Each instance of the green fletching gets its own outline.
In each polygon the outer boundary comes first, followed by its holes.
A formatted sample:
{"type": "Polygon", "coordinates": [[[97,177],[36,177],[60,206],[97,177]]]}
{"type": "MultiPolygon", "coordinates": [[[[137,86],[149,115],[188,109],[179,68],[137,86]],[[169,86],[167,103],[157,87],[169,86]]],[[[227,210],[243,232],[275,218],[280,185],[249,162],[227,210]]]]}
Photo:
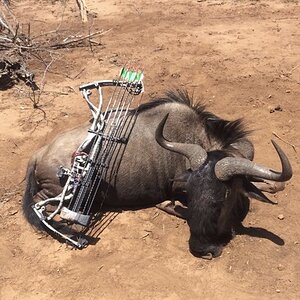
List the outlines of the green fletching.
{"type": "Polygon", "coordinates": [[[128,70],[126,74],[124,79],[127,81],[131,81],[129,80],[130,78],[130,74],[132,73],[128,70]]]}
{"type": "Polygon", "coordinates": [[[133,71],[134,72],[130,72],[129,80],[130,82],[134,82],[136,78],[137,73],[133,71]]]}
{"type": "Polygon", "coordinates": [[[123,67],[120,72],[120,77],[125,78],[127,71],[125,68],[126,67],[123,67]]]}
{"type": "Polygon", "coordinates": [[[136,80],[138,81],[142,81],[143,79],[143,73],[142,72],[138,72],[137,75],[136,80]]]}
{"type": "Polygon", "coordinates": [[[123,67],[120,72],[120,77],[129,82],[137,82],[142,81],[143,77],[143,73],[142,72],[138,72],[129,70],[124,67],[123,67]]]}

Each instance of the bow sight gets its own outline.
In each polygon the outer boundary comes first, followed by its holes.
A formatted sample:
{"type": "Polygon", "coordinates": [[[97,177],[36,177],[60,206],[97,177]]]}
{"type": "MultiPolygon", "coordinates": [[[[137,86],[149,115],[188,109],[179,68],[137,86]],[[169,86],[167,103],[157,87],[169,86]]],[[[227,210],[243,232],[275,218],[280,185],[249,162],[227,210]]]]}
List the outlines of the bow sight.
{"type": "MultiPolygon", "coordinates": [[[[106,179],[109,169],[115,158],[116,149],[118,144],[127,144],[127,138],[125,132],[129,131],[124,129],[126,126],[126,118],[130,110],[130,107],[134,99],[144,91],[143,80],[143,72],[130,70],[122,67],[118,80],[112,80],[97,81],[80,86],[80,90],[91,111],[93,118],[85,139],[74,153],[72,159],[72,165],[70,169],[61,166],[57,173],[58,177],[66,181],[61,194],[55,197],[40,201],[32,207],[42,223],[52,232],[57,234],[64,239],[79,248],[83,248],[88,242],[84,239],[77,240],[64,234],[50,224],[52,219],[57,216],[71,223],[76,223],[88,228],[92,216],[91,209],[102,182],[106,179]],[[102,113],[104,94],[103,89],[107,87],[112,89],[105,111],[102,113]],[[98,106],[95,106],[91,100],[92,90],[96,90],[98,95],[98,106]],[[50,214],[47,205],[54,205],[55,209],[50,214]]],[[[105,199],[105,193],[101,200],[101,206],[105,199]]]]}

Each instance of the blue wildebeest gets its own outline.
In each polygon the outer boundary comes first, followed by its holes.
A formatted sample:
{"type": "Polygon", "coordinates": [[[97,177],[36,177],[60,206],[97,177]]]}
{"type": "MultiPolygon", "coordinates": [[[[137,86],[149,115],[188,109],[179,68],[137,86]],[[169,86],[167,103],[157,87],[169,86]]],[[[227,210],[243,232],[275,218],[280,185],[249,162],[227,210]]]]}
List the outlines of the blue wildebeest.
{"type": "MultiPolygon", "coordinates": [[[[250,197],[266,202],[271,202],[261,191],[272,192],[284,189],[284,182],[291,178],[292,170],[288,159],[277,143],[273,143],[281,162],[282,172],[276,172],[253,162],[254,150],[252,143],[247,138],[248,133],[244,128],[242,120],[226,121],[205,110],[203,105],[193,103],[186,91],[167,92],[166,96],[141,105],[137,110],[135,122],[127,144],[122,154],[118,168],[113,181],[109,182],[110,191],[103,204],[113,207],[138,207],[156,205],[167,212],[186,218],[190,230],[189,249],[195,256],[214,257],[221,255],[223,246],[230,240],[234,227],[240,224],[248,213],[250,197]],[[173,201],[161,204],[166,199],[173,199],[177,194],[184,195],[186,207],[175,206],[173,201]]],[[[57,176],[57,170],[62,165],[70,168],[72,154],[84,138],[89,127],[89,122],[59,135],[50,144],[45,146],[35,153],[29,162],[27,174],[27,186],[23,202],[23,210],[26,218],[33,225],[39,226],[40,222],[31,209],[32,204],[40,200],[56,196],[62,191],[62,184],[57,176]]]]}

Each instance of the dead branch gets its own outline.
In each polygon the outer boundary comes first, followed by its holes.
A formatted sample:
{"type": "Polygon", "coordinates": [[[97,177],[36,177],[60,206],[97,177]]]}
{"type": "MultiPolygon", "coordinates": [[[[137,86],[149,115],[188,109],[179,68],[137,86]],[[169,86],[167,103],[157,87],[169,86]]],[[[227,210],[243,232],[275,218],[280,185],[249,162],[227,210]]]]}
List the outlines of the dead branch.
{"type": "MultiPolygon", "coordinates": [[[[26,51],[50,51],[50,49],[61,49],[69,47],[79,47],[83,41],[88,40],[92,37],[98,37],[107,33],[112,30],[110,29],[106,31],[101,30],[84,36],[75,37],[71,38],[70,36],[63,39],[63,42],[55,43],[52,44],[48,42],[42,41],[44,42],[29,42],[19,40],[16,44],[16,40],[13,36],[12,38],[0,36],[0,47],[1,51],[1,47],[7,49],[14,49],[26,51]]],[[[96,45],[102,44],[91,40],[89,41],[96,45]]],[[[87,48],[90,45],[86,45],[87,48]]]]}
{"type": "Polygon", "coordinates": [[[88,21],[87,14],[87,6],[85,2],[85,0],[77,0],[77,3],[79,7],[80,11],[81,19],[83,23],[86,23],[88,21]]]}
{"type": "Polygon", "coordinates": [[[283,142],[291,146],[295,152],[296,153],[297,153],[295,145],[294,145],[280,137],[279,135],[274,132],[272,132],[273,135],[283,142]]]}
{"type": "Polygon", "coordinates": [[[68,46],[73,45],[77,45],[81,42],[85,40],[92,38],[90,37],[100,36],[105,34],[112,30],[110,29],[106,31],[101,30],[94,33],[89,34],[85,36],[71,39],[71,40],[60,43],[58,43],[50,45],[50,48],[58,49],[65,48],[68,46]]]}
{"type": "Polygon", "coordinates": [[[44,90],[45,84],[46,75],[51,66],[57,59],[58,58],[54,58],[51,54],[51,61],[47,64],[43,73],[43,74],[40,85],[40,89],[36,91],[33,91],[33,94],[31,98],[30,98],[33,103],[33,108],[37,109],[37,108],[41,110],[44,114],[44,117],[46,117],[46,115],[44,111],[40,108],[39,103],[41,95],[42,94],[44,90]]]}
{"type": "Polygon", "coordinates": [[[5,20],[6,19],[3,12],[1,13],[0,11],[0,26],[1,26],[7,30],[10,34],[14,36],[15,34],[14,30],[12,28],[5,20]]]}
{"type": "MultiPolygon", "coordinates": [[[[34,108],[38,108],[39,99],[45,84],[46,73],[50,72],[49,69],[56,59],[53,59],[57,50],[68,48],[83,47],[88,47],[92,50],[92,46],[98,46],[102,44],[99,37],[107,33],[112,29],[93,32],[89,29],[88,35],[78,34],[74,35],[66,34],[67,30],[61,29],[63,21],[65,5],[64,6],[60,22],[56,29],[52,31],[32,37],[31,34],[31,25],[23,26],[19,26],[19,23],[9,8],[5,8],[9,15],[9,21],[5,15],[4,10],[0,12],[0,91],[9,88],[21,80],[31,87],[32,93],[31,98],[34,108]],[[27,70],[26,62],[33,57],[37,59],[44,64],[45,68],[42,77],[40,89],[34,81],[34,74],[27,70]],[[51,59],[50,63],[47,62],[51,59]]],[[[86,4],[84,0],[81,0],[82,7],[86,9],[86,4]]],[[[79,73],[75,78],[81,74],[79,73]]]]}
{"type": "Polygon", "coordinates": [[[43,75],[40,86],[41,86],[40,91],[42,92],[44,88],[45,84],[45,80],[47,72],[52,64],[56,61],[54,60],[57,60],[57,58],[53,58],[51,54],[50,57],[51,55],[51,60],[49,64],[46,67],[43,73],[43,75]]]}

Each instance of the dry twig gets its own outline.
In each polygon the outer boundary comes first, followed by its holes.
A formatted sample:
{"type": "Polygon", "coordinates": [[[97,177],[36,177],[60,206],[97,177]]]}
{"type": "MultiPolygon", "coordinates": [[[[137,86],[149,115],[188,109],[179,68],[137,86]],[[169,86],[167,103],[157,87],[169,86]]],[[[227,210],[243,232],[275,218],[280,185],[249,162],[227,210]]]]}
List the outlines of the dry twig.
{"type": "MultiPolygon", "coordinates": [[[[41,111],[44,115],[42,120],[46,120],[46,114],[39,103],[42,94],[44,90],[47,73],[56,73],[49,70],[58,58],[55,53],[59,50],[68,48],[83,47],[88,47],[92,50],[92,45],[97,46],[101,45],[101,41],[99,37],[109,32],[111,29],[106,31],[102,30],[94,32],[89,29],[88,34],[80,34],[76,33],[71,35],[69,31],[62,28],[65,6],[64,5],[60,22],[56,29],[51,31],[34,36],[31,34],[32,29],[30,24],[20,26],[18,21],[8,6],[6,5],[4,9],[0,11],[0,90],[9,88],[21,80],[31,87],[31,91],[28,94],[34,108],[41,111]],[[26,64],[29,58],[34,58],[38,60],[45,66],[39,86],[34,82],[34,74],[27,70],[26,64]]],[[[85,0],[77,0],[82,12],[83,21],[87,19],[87,8],[85,0]]],[[[74,76],[76,77],[66,76],[73,79],[77,78],[84,70],[84,69],[74,76]]]]}
{"type": "Polygon", "coordinates": [[[87,6],[85,2],[85,0],[77,0],[77,4],[78,4],[80,10],[81,18],[82,22],[85,23],[88,21],[87,14],[87,6]]]}
{"type": "Polygon", "coordinates": [[[68,46],[78,46],[80,42],[90,39],[91,37],[100,36],[105,34],[112,30],[110,29],[106,31],[101,30],[94,33],[91,33],[87,35],[74,38],[70,38],[64,39],[67,41],[64,41],[60,43],[56,43],[49,46],[51,48],[58,49],[65,48],[68,46]],[[68,40],[66,39],[70,39],[68,40]]]}
{"type": "MultiPolygon", "coordinates": [[[[34,81],[34,74],[27,70],[26,63],[29,57],[34,57],[43,63],[46,69],[44,73],[49,71],[50,66],[45,62],[54,54],[56,50],[67,48],[84,47],[89,47],[92,51],[92,45],[98,46],[102,43],[91,39],[91,38],[95,39],[109,32],[111,30],[103,31],[90,32],[86,35],[75,35],[62,36],[63,30],[60,29],[63,19],[63,15],[58,27],[54,30],[31,38],[31,27],[29,23],[26,29],[26,33],[24,33],[16,20],[11,25],[5,17],[4,13],[0,12],[0,89],[6,89],[10,87],[20,80],[23,80],[27,85],[31,87],[32,91],[37,91],[38,87],[34,81]]],[[[34,107],[37,108],[37,104],[39,100],[33,98],[34,107]]]]}
{"type": "Polygon", "coordinates": [[[287,141],[280,137],[277,133],[273,132],[272,133],[273,135],[283,142],[291,146],[295,152],[296,153],[297,153],[295,145],[290,143],[290,142],[287,141]]]}
{"type": "Polygon", "coordinates": [[[45,84],[46,75],[49,70],[51,66],[57,59],[58,58],[54,58],[51,54],[51,60],[47,65],[43,73],[43,77],[42,77],[40,85],[40,89],[32,91],[32,95],[29,96],[30,99],[33,103],[33,108],[40,110],[43,114],[43,119],[46,119],[46,113],[41,107],[39,104],[41,96],[44,90],[45,84]]]}

